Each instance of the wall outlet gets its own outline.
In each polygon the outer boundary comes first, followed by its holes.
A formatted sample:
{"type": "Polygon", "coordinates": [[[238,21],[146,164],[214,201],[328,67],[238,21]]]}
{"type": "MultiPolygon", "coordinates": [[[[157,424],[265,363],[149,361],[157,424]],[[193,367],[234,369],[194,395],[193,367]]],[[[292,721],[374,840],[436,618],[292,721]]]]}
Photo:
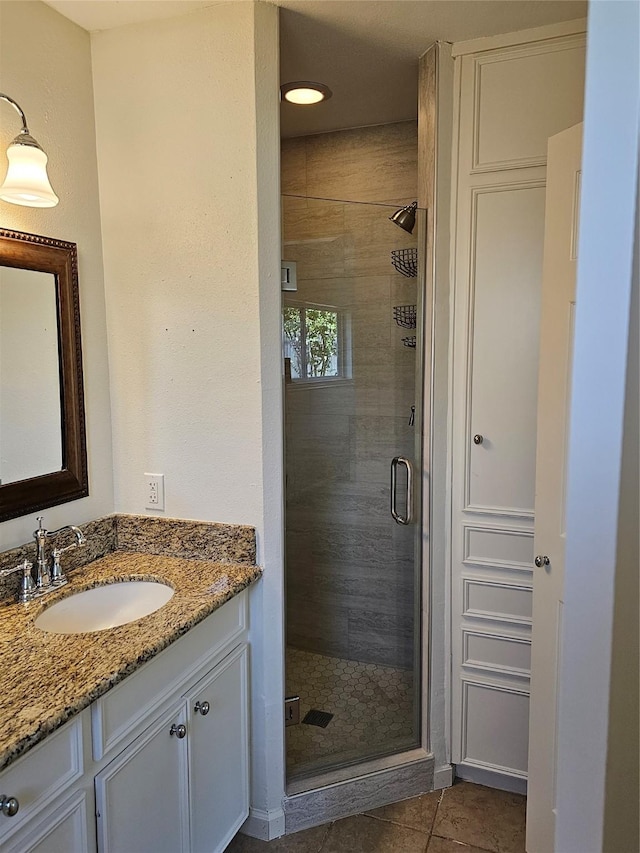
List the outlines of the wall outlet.
{"type": "Polygon", "coordinates": [[[164,475],[160,474],[144,473],[145,495],[145,509],[164,511],[165,507],[164,484],[164,475]]]}

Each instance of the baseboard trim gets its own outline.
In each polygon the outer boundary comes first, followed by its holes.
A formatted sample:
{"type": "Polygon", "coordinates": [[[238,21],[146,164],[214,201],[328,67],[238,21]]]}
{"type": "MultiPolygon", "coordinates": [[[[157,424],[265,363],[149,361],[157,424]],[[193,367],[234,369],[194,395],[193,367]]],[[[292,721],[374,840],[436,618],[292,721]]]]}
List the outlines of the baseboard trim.
{"type": "Polygon", "coordinates": [[[434,790],[434,757],[430,756],[400,766],[380,770],[361,777],[340,782],[290,796],[284,798],[285,830],[288,834],[360,813],[434,790]]]}
{"type": "Polygon", "coordinates": [[[527,795],[527,780],[522,778],[499,772],[473,766],[462,764],[458,764],[454,766],[456,778],[493,788],[510,792],[527,795]]]}
{"type": "Polygon", "coordinates": [[[285,832],[285,814],[282,808],[267,811],[265,810],[250,808],[248,817],[240,829],[240,833],[265,841],[269,841],[282,836],[285,832]]]}
{"type": "Polygon", "coordinates": [[[454,768],[450,763],[436,768],[434,772],[434,784],[433,786],[434,790],[439,790],[450,787],[452,786],[454,777],[454,768]]]}

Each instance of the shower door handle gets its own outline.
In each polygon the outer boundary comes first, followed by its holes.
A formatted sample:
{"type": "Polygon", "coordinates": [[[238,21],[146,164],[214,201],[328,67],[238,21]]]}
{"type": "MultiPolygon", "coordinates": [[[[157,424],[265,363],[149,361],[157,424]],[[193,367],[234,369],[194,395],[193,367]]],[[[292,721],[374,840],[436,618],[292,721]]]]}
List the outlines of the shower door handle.
{"type": "Polygon", "coordinates": [[[398,524],[407,525],[412,521],[413,510],[412,468],[410,462],[406,457],[398,456],[393,459],[391,463],[391,515],[398,524]],[[407,472],[406,497],[406,515],[402,516],[397,512],[396,505],[397,469],[400,464],[405,465],[407,472]]]}

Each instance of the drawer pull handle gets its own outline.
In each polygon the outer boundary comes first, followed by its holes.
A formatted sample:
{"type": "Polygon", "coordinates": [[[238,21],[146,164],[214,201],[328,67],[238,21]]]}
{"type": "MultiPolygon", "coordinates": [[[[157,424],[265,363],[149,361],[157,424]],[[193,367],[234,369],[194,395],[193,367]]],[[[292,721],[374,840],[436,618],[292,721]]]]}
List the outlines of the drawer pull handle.
{"type": "Polygon", "coordinates": [[[172,736],[175,735],[180,739],[183,739],[186,735],[186,726],[183,724],[172,724],[169,734],[172,736]]]}
{"type": "Polygon", "coordinates": [[[197,701],[194,706],[194,711],[201,714],[202,716],[206,716],[210,710],[210,703],[207,701],[202,701],[204,702],[197,701]]]}
{"type": "Polygon", "coordinates": [[[474,444],[479,445],[483,444],[484,440],[484,436],[480,434],[475,434],[473,437],[474,444]]]}
{"type": "Polygon", "coordinates": [[[0,798],[0,811],[8,817],[12,817],[16,815],[19,809],[19,801],[14,797],[8,797],[3,794],[0,798]]]}

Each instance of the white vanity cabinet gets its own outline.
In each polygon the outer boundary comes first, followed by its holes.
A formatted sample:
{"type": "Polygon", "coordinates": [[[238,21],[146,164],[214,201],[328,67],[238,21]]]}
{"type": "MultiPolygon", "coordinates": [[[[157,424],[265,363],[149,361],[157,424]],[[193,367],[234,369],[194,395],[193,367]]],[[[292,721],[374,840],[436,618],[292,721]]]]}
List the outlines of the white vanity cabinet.
{"type": "Polygon", "coordinates": [[[14,815],[0,814],[0,850],[4,853],[82,853],[95,848],[95,831],[93,813],[92,779],[86,779],[84,772],[85,757],[90,754],[90,710],[86,709],[0,774],[0,795],[17,800],[20,810],[14,815]]]}
{"type": "Polygon", "coordinates": [[[249,813],[247,684],[248,648],[243,644],[190,690],[186,697],[190,824],[190,850],[199,853],[211,853],[224,850],[249,813]],[[239,714],[237,709],[245,709],[245,713],[239,714]]]}
{"type": "Polygon", "coordinates": [[[248,815],[248,748],[246,702],[247,668],[247,646],[243,643],[189,689],[96,776],[96,809],[99,852],[104,853],[179,853],[215,853],[223,850],[248,815]]]}
{"type": "Polygon", "coordinates": [[[0,774],[0,794],[20,800],[20,810],[13,818],[0,814],[0,853],[180,853],[221,853],[248,816],[248,699],[247,595],[244,591],[164,650],[0,774]]]}
{"type": "Polygon", "coordinates": [[[173,853],[188,849],[189,832],[187,802],[187,751],[185,742],[170,734],[171,728],[184,724],[184,708],[181,702],[166,711],[142,734],[95,777],[95,785],[98,849],[103,853],[119,851],[135,851],[139,853],[173,853]]]}

